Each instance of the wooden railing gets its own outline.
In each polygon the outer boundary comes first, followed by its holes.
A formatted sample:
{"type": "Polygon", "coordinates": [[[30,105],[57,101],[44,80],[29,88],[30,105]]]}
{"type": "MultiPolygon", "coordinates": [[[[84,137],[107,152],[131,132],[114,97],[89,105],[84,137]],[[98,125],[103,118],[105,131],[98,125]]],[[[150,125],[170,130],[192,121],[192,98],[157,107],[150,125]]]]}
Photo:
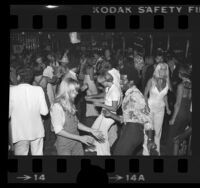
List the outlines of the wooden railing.
{"type": "Polygon", "coordinates": [[[190,126],[189,128],[185,130],[185,132],[179,135],[174,138],[174,148],[173,155],[178,156],[180,156],[187,155],[187,156],[192,154],[191,147],[192,130],[192,129],[190,126]]]}

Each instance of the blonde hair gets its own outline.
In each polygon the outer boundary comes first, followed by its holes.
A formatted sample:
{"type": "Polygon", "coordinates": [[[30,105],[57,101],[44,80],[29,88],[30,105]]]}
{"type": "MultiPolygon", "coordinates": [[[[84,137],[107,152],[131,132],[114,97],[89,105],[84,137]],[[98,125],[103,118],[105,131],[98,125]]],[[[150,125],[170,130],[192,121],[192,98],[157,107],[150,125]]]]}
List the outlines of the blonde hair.
{"type": "Polygon", "coordinates": [[[166,76],[163,78],[165,79],[167,84],[168,84],[169,89],[171,90],[171,85],[169,75],[169,68],[167,63],[158,63],[154,71],[153,75],[153,79],[155,80],[157,80],[155,79],[160,77],[159,72],[161,68],[166,68],[166,76]]]}
{"type": "Polygon", "coordinates": [[[73,114],[75,114],[76,113],[76,109],[72,98],[70,98],[70,92],[75,89],[78,89],[80,86],[77,80],[76,80],[72,78],[67,78],[63,79],[59,86],[59,87],[54,103],[58,103],[62,106],[64,111],[67,111],[73,114]]]}

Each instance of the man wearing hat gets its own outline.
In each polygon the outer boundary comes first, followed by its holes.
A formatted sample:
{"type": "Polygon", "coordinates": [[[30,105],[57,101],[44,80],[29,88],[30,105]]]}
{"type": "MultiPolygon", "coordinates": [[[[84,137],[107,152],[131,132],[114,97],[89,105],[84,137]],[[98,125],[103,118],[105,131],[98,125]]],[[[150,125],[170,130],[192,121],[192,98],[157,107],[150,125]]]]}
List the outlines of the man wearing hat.
{"type": "Polygon", "coordinates": [[[18,72],[20,80],[19,85],[14,86],[10,87],[9,108],[9,117],[11,120],[11,128],[12,140],[14,147],[14,155],[28,155],[29,151],[29,147],[31,150],[31,155],[43,155],[43,148],[44,128],[42,120],[41,115],[47,115],[48,109],[46,102],[44,93],[41,87],[31,85],[33,81],[33,74],[31,69],[22,69],[18,72]]]}

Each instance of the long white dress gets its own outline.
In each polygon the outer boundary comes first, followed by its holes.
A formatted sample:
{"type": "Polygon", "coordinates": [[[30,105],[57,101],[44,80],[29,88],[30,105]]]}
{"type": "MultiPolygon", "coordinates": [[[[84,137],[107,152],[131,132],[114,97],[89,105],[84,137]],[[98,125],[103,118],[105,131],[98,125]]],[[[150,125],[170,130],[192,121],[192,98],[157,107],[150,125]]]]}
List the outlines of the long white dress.
{"type": "Polygon", "coordinates": [[[152,79],[152,86],[150,89],[150,94],[148,100],[148,102],[150,110],[150,115],[152,119],[153,123],[153,125],[155,132],[155,143],[157,146],[157,150],[160,155],[160,140],[162,131],[162,127],[165,110],[165,106],[164,97],[167,95],[169,87],[167,83],[165,87],[162,91],[160,91],[158,90],[154,81],[152,79]]]}
{"type": "MultiPolygon", "coordinates": [[[[105,142],[101,143],[97,141],[94,142],[95,148],[96,151],[98,156],[101,155],[111,155],[110,152],[109,134],[108,134],[111,127],[114,123],[115,122],[113,119],[104,117],[104,115],[102,114],[100,114],[93,124],[92,128],[100,130],[103,134],[105,139],[105,142]]],[[[112,101],[116,101],[120,102],[121,97],[121,93],[119,88],[114,84],[110,87],[112,88],[106,88],[105,103],[106,105],[111,106],[112,106],[112,101]]],[[[111,143],[111,140],[110,141],[111,143]]]]}
{"type": "MultiPolygon", "coordinates": [[[[118,95],[120,92],[120,99],[118,100],[121,100],[122,98],[122,94],[120,82],[120,74],[118,70],[114,68],[113,68],[107,72],[111,74],[113,78],[113,82],[118,89],[117,90],[118,95]]],[[[117,139],[118,135],[117,131],[118,133],[118,127],[116,123],[114,123],[111,127],[108,132],[108,138],[110,146],[111,148],[112,146],[115,142],[117,139]]],[[[119,101],[118,102],[120,103],[119,101]]]]}

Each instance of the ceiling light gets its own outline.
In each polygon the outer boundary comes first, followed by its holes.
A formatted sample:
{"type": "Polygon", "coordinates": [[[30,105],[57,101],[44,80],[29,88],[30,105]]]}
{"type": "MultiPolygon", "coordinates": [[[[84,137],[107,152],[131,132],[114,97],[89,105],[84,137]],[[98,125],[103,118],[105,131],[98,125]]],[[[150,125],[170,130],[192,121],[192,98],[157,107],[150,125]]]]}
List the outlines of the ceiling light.
{"type": "Polygon", "coordinates": [[[58,8],[58,6],[52,5],[47,5],[46,8],[53,9],[54,8],[58,8]]]}

